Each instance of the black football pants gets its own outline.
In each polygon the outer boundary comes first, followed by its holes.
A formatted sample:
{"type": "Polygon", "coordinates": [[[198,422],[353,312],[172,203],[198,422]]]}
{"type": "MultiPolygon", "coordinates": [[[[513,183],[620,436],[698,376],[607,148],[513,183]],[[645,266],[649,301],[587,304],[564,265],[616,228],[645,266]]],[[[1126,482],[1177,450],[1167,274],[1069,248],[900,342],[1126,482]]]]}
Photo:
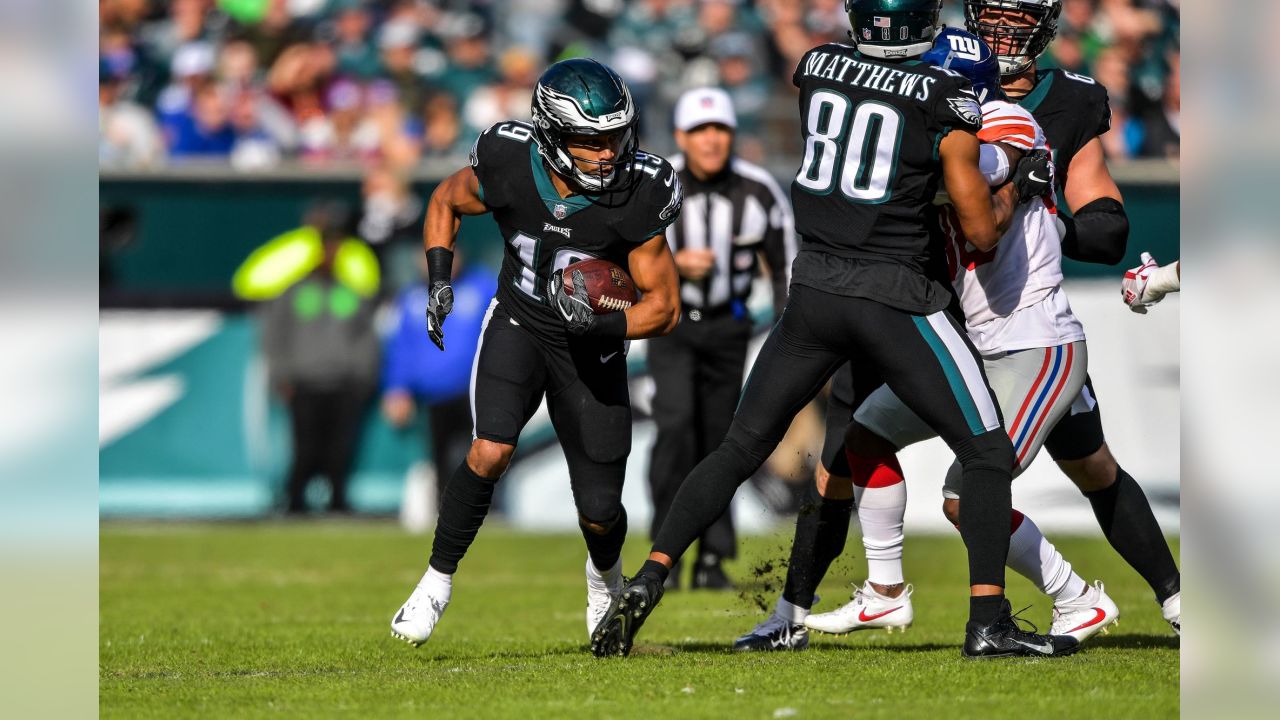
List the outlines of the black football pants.
{"type": "Polygon", "coordinates": [[[944,311],[919,316],[870,300],[834,295],[793,283],[788,304],[754,364],[726,440],[684,480],[652,549],[676,560],[727,509],[738,486],[755,472],[780,442],[796,413],[814,396],[845,359],[878,372],[901,399],[936,431],[958,456],[964,470],[961,531],[970,553],[970,584],[1004,585],[1004,562],[1007,555],[1011,509],[1010,486],[1014,453],[976,351],[954,319],[944,311]]]}

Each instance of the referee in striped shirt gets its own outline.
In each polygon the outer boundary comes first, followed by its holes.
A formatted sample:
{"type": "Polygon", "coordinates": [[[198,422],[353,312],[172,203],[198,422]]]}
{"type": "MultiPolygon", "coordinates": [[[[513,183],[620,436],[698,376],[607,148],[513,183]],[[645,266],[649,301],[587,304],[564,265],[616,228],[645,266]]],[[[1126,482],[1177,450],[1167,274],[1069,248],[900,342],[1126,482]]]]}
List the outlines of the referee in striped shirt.
{"type": "MultiPolygon", "coordinates": [[[[730,426],[742,385],[746,353],[752,325],[746,306],[754,278],[762,272],[761,255],[771,277],[775,315],[785,305],[790,266],[797,250],[790,204],[774,179],[763,169],[732,155],[736,116],[729,95],[719,88],[697,88],[682,94],[675,107],[675,139],[683,154],[670,159],[686,192],[681,217],[666,230],[681,280],[682,323],[668,336],[648,340],[648,365],[656,386],[653,413],[658,433],[652,452],[649,479],[655,511],[650,535],[657,534],[679,486],[697,463],[719,445],[730,426]]],[[[728,511],[702,536],[691,583],[694,588],[733,589],[720,561],[736,556],[736,538],[728,511]]],[[[668,577],[667,589],[679,587],[679,568],[668,577]]]]}

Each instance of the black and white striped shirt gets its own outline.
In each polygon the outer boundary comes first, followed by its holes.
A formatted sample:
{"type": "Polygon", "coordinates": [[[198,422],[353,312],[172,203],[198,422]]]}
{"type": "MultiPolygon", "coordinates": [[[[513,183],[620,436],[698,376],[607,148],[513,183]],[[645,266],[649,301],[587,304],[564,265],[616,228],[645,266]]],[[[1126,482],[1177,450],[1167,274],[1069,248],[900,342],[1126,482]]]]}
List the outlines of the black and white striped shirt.
{"type": "Polygon", "coordinates": [[[678,155],[669,161],[678,173],[685,192],[683,210],[679,219],[667,229],[666,237],[673,253],[688,248],[713,250],[716,258],[712,272],[698,282],[681,278],[681,302],[686,309],[704,312],[722,310],[735,300],[744,304],[751,291],[752,281],[760,271],[757,254],[763,251],[772,280],[775,313],[780,313],[786,299],[791,263],[798,251],[790,202],[774,178],[763,168],[733,156],[723,173],[704,181],[696,179],[687,167],[683,155],[678,155]]]}

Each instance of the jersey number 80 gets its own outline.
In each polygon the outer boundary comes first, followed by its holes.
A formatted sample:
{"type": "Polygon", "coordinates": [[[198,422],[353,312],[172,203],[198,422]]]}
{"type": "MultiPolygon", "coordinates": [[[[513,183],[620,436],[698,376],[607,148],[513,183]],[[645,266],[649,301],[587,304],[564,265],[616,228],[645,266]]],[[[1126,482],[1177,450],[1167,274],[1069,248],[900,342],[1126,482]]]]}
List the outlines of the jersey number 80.
{"type": "Polygon", "coordinates": [[[831,192],[837,183],[842,194],[852,202],[872,204],[886,202],[892,195],[891,184],[896,171],[901,143],[902,116],[894,107],[874,100],[863,101],[853,109],[848,98],[836,92],[821,89],[811,95],[806,115],[805,138],[805,155],[795,181],[804,189],[815,194],[825,195],[831,192]]]}

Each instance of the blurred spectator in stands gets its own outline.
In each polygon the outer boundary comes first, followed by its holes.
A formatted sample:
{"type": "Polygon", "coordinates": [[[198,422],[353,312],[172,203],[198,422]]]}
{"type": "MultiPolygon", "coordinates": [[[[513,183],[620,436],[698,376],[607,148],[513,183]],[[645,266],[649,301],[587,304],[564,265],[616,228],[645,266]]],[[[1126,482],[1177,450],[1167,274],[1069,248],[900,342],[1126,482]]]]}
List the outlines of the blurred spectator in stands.
{"type": "Polygon", "coordinates": [[[171,117],[167,120],[165,129],[170,155],[173,159],[187,158],[228,158],[236,141],[236,131],[231,122],[230,98],[213,82],[207,82],[196,89],[194,98],[188,111],[171,117]]]}
{"type": "MultiPolygon", "coordinates": [[[[495,83],[499,77],[492,60],[488,35],[489,29],[482,17],[472,14],[459,15],[444,29],[447,63],[442,73],[431,78],[435,85],[451,93],[465,108],[465,103],[479,88],[495,83]]],[[[488,125],[474,128],[477,132],[486,129],[488,125]]]]}
{"type": "Polygon", "coordinates": [[[465,126],[469,131],[481,132],[495,123],[508,119],[529,119],[531,110],[532,91],[541,70],[532,55],[521,48],[512,48],[504,52],[499,61],[500,78],[497,82],[477,88],[466,97],[462,113],[465,126]]]}
{"type": "Polygon", "coordinates": [[[145,108],[122,97],[125,76],[117,74],[108,63],[99,61],[99,135],[98,154],[100,166],[114,168],[141,168],[154,167],[163,163],[165,156],[165,147],[162,135],[151,113],[145,108]]]}
{"type": "Polygon", "coordinates": [[[393,241],[408,240],[418,247],[414,255],[421,255],[420,244],[423,203],[412,191],[407,170],[384,163],[375,163],[368,170],[362,183],[363,206],[358,228],[360,236],[370,243],[383,261],[382,266],[389,268],[384,249],[393,241]]]}
{"type": "Polygon", "coordinates": [[[761,116],[769,102],[769,82],[760,65],[761,59],[756,53],[757,48],[750,38],[741,33],[726,33],[713,40],[710,48],[712,55],[718,60],[719,84],[729,95],[736,112],[735,153],[751,162],[760,163],[764,160],[764,149],[760,134],[762,127],[761,116]]]}
{"type": "Polygon", "coordinates": [[[199,89],[210,84],[215,64],[215,51],[213,46],[207,42],[197,41],[180,46],[170,60],[170,82],[158,96],[156,111],[160,122],[167,135],[174,131],[171,126],[191,114],[195,97],[199,89]]]}
{"type": "Polygon", "coordinates": [[[454,250],[454,308],[448,319],[449,334],[445,352],[440,352],[430,343],[424,318],[428,300],[425,257],[419,265],[423,280],[405,289],[397,298],[395,328],[385,346],[382,403],[382,414],[395,427],[405,427],[412,421],[416,408],[425,406],[428,421],[424,438],[435,469],[437,503],[443,487],[442,482],[466,456],[471,442],[472,420],[468,392],[473,359],[488,306],[497,288],[494,272],[482,267],[464,265],[463,252],[454,250]]]}
{"type": "Polygon", "coordinates": [[[396,97],[402,109],[407,113],[417,112],[422,108],[426,97],[426,88],[415,68],[414,60],[419,40],[419,30],[417,26],[405,20],[392,20],[383,25],[379,33],[378,42],[386,78],[395,89],[396,97]]]}
{"type": "Polygon", "coordinates": [[[326,114],[325,95],[331,84],[335,81],[336,57],[329,46],[318,42],[307,42],[293,45],[284,50],[268,73],[267,86],[273,98],[287,110],[293,121],[299,128],[305,127],[307,123],[326,114]]]}
{"type": "MultiPolygon", "coordinates": [[[[466,153],[472,140],[463,135],[457,100],[450,93],[443,91],[438,91],[431,94],[426,102],[422,117],[421,155],[425,158],[452,158],[466,153]]],[[[525,114],[530,109],[526,105],[525,114]]]]}
{"type": "MultiPolygon", "coordinates": [[[[561,21],[564,0],[510,0],[502,4],[504,21],[503,29],[514,45],[525,47],[541,60],[545,60],[548,56],[553,32],[561,21]]],[[[633,5],[641,4],[643,0],[628,4],[633,5]]]]}
{"type": "Polygon", "coordinates": [[[1144,118],[1145,134],[1142,155],[1150,157],[1178,158],[1180,154],[1180,53],[1171,52],[1168,59],[1169,69],[1166,77],[1162,102],[1158,107],[1152,107],[1144,118]]]}
{"type": "Polygon", "coordinates": [[[301,126],[300,158],[307,162],[367,162],[377,157],[380,152],[381,138],[378,126],[366,113],[363,88],[355,82],[345,79],[334,82],[327,90],[325,104],[329,113],[316,113],[301,126]]]}
{"type": "Polygon", "coordinates": [[[234,40],[224,44],[218,52],[217,61],[217,74],[219,81],[238,89],[261,85],[263,81],[262,70],[256,51],[251,44],[243,40],[234,40]]]}
{"type": "MultiPolygon", "coordinates": [[[[243,171],[263,170],[277,166],[281,161],[286,148],[286,138],[274,131],[267,119],[263,117],[263,111],[277,106],[268,99],[260,99],[259,94],[252,87],[238,90],[224,90],[230,97],[230,121],[235,134],[235,140],[230,155],[230,161],[233,168],[243,171]]],[[[293,126],[287,125],[290,132],[293,126]]]]}
{"type": "Polygon", "coordinates": [[[212,3],[208,0],[171,0],[168,4],[166,16],[145,25],[141,32],[142,40],[154,57],[163,62],[169,61],[179,48],[189,43],[200,41],[215,42],[220,39],[223,16],[209,14],[212,3]],[[211,18],[218,18],[217,26],[210,25],[211,18]]]}
{"type": "Polygon", "coordinates": [[[1111,49],[1104,49],[1096,56],[1094,64],[1094,79],[1107,89],[1111,112],[1111,129],[1100,138],[1107,159],[1118,160],[1127,159],[1135,155],[1142,142],[1142,125],[1130,112],[1130,79],[1127,66],[1119,53],[1111,49]]]}
{"type": "Polygon", "coordinates": [[[315,207],[308,212],[307,227],[319,235],[322,251],[319,265],[265,306],[262,315],[262,338],[272,390],[289,406],[294,453],[285,489],[285,510],[292,515],[306,511],[306,488],[315,475],[325,475],[332,486],[328,507],[331,512],[349,512],[346,488],[368,400],[377,387],[380,347],[373,320],[376,294],[342,281],[337,268],[345,255],[368,253],[360,240],[349,237],[351,215],[337,203],[315,207]]]}
{"type": "Polygon", "coordinates": [[[339,73],[361,79],[371,79],[379,75],[382,70],[381,61],[371,39],[372,16],[362,0],[336,0],[335,5],[338,9],[338,14],[334,20],[335,48],[339,73]]]}
{"type": "Polygon", "coordinates": [[[286,49],[309,40],[308,28],[305,23],[295,20],[289,9],[290,0],[265,0],[265,9],[237,17],[229,31],[233,37],[244,39],[254,46],[263,64],[268,67],[273,66],[286,49]]]}

